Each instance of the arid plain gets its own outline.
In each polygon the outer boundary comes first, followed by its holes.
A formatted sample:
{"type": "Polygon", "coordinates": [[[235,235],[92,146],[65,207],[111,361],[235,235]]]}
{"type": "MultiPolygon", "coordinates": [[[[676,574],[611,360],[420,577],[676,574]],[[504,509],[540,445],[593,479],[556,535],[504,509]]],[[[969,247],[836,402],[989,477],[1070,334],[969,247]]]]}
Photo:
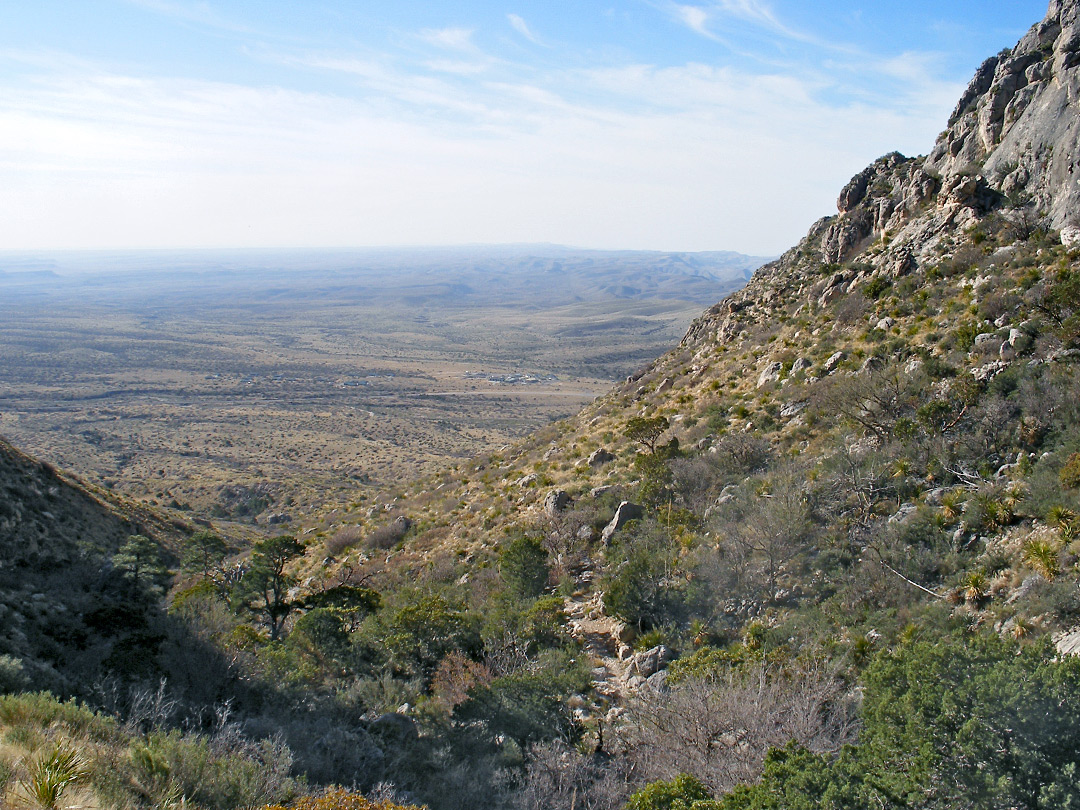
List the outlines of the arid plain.
{"type": "Polygon", "coordinates": [[[330,505],[363,502],[368,492],[512,440],[549,421],[571,413],[674,342],[701,309],[742,284],[758,260],[731,254],[602,253],[544,246],[420,251],[75,254],[3,257],[0,270],[0,436],[88,480],[147,502],[243,523],[291,520],[330,505]]]}

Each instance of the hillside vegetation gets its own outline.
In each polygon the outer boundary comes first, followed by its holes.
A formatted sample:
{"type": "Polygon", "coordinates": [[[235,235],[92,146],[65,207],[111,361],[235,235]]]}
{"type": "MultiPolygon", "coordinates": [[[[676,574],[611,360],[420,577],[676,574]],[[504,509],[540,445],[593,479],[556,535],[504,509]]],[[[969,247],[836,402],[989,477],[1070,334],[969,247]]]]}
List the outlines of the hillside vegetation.
{"type": "MultiPolygon", "coordinates": [[[[154,661],[165,680],[157,693],[139,671],[112,664],[113,704],[73,688],[108,729],[123,789],[87,777],[80,786],[108,807],[160,806],[166,796],[205,808],[288,801],[336,783],[374,799],[444,808],[484,807],[658,810],[773,808],[1057,808],[1079,803],[1080,617],[1080,236],[1074,168],[1080,164],[1080,0],[1059,0],[1020,43],[983,64],[929,156],[886,155],[850,181],[839,196],[838,215],[817,222],[804,240],[695,322],[680,345],[571,417],[517,444],[325,516],[321,523],[259,541],[243,555],[209,531],[183,541],[165,619],[196,642],[207,662],[192,679],[162,644],[154,661]],[[236,795],[211,778],[216,757],[237,757],[225,772],[276,774],[273,790],[236,795]],[[152,762],[159,794],[146,789],[143,762],[152,762]],[[135,712],[157,694],[161,710],[135,712]]],[[[28,782],[27,756],[51,756],[52,735],[78,751],[92,746],[62,724],[40,719],[21,732],[16,713],[0,706],[13,792],[28,782]]],[[[56,713],[69,703],[22,695],[5,704],[56,713]]],[[[340,792],[302,800],[346,808],[359,796],[340,792]]],[[[143,578],[145,599],[165,582],[143,578]]]]}

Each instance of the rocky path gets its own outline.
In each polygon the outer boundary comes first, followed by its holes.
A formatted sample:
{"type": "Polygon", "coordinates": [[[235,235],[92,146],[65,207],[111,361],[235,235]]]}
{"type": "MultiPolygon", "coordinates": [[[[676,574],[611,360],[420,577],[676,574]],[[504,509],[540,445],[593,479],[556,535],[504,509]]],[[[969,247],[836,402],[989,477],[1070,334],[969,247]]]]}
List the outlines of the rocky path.
{"type": "Polygon", "coordinates": [[[633,628],[604,612],[601,592],[592,590],[592,574],[586,573],[580,581],[581,588],[565,600],[571,635],[580,642],[591,663],[593,700],[579,705],[574,709],[580,720],[602,717],[610,721],[622,713],[626,699],[645,684],[655,679],[668,659],[667,649],[661,646],[635,654],[631,646],[635,633],[633,628]]]}

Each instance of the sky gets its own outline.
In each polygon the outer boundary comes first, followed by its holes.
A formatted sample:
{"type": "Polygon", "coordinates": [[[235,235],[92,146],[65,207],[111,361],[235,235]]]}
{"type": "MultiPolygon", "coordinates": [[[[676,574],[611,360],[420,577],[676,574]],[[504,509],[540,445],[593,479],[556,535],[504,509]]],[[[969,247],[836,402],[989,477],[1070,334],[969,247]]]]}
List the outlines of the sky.
{"type": "Polygon", "coordinates": [[[778,254],[798,240],[816,219],[835,212],[835,198],[846,180],[885,152],[927,153],[981,60],[1013,44],[1046,13],[1047,0],[486,0],[0,0],[0,251],[141,248],[336,247],[548,242],[595,249],[733,250],[756,255],[778,254]]]}

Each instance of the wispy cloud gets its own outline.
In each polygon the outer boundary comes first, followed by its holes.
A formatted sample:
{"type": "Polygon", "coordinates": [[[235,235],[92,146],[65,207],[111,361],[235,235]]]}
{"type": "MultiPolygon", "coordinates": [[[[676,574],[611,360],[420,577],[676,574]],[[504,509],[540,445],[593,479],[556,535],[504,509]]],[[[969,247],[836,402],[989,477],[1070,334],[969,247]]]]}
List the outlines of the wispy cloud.
{"type": "Polygon", "coordinates": [[[675,5],[673,9],[677,18],[694,31],[706,37],[716,39],[715,35],[708,28],[708,24],[710,17],[709,11],[699,6],[681,5],[675,5]]]}
{"type": "Polygon", "coordinates": [[[520,35],[533,44],[540,45],[544,44],[541,40],[531,29],[525,20],[520,16],[511,12],[506,16],[512,28],[517,31],[520,35]]]}
{"type": "Polygon", "coordinates": [[[451,50],[470,51],[476,50],[472,38],[474,33],[472,29],[461,27],[448,27],[439,29],[426,29],[421,32],[420,37],[429,43],[451,50]]]}
{"type": "Polygon", "coordinates": [[[783,22],[769,5],[759,0],[712,0],[702,4],[687,4],[671,3],[664,7],[678,21],[700,35],[727,44],[731,39],[722,35],[722,31],[728,30],[733,22],[746,24],[764,34],[775,36],[783,40],[832,47],[832,43],[825,42],[806,32],[797,29],[783,22]]]}
{"type": "MultiPolygon", "coordinates": [[[[757,253],[778,252],[800,236],[815,217],[830,212],[836,189],[872,158],[891,150],[926,151],[961,88],[940,79],[941,65],[932,54],[915,52],[879,57],[832,44],[816,46],[755,0],[656,0],[655,9],[715,41],[785,42],[766,58],[652,64],[622,52],[595,62],[567,52],[565,59],[529,59],[536,53],[511,41],[500,19],[494,31],[463,26],[421,29],[376,43],[317,47],[246,37],[244,56],[261,60],[273,79],[256,84],[148,76],[138,70],[35,49],[0,54],[0,244],[86,246],[147,245],[301,245],[545,241],[612,247],[731,248],[757,253]]],[[[151,0],[127,0],[202,26],[218,18],[209,4],[151,0]]],[[[509,25],[528,41],[539,40],[522,16],[508,14],[509,25]]]]}
{"type": "MultiPolygon", "coordinates": [[[[879,153],[929,143],[941,117],[928,101],[913,94],[884,106],[879,100],[827,99],[837,80],[833,73],[755,75],[735,68],[694,64],[666,67],[636,64],[597,69],[551,69],[539,74],[498,63],[493,78],[461,79],[447,59],[447,76],[423,75],[391,55],[373,53],[353,56],[317,54],[281,57],[281,65],[332,72],[356,82],[353,95],[189,80],[148,79],[87,66],[41,69],[32,87],[0,84],[0,243],[21,247],[58,236],[42,224],[61,222],[66,246],[229,244],[352,244],[550,241],[616,247],[734,248],[757,253],[777,252],[798,237],[814,217],[828,211],[837,186],[879,153]]],[[[886,66],[905,81],[930,68],[913,57],[886,66]]]]}

